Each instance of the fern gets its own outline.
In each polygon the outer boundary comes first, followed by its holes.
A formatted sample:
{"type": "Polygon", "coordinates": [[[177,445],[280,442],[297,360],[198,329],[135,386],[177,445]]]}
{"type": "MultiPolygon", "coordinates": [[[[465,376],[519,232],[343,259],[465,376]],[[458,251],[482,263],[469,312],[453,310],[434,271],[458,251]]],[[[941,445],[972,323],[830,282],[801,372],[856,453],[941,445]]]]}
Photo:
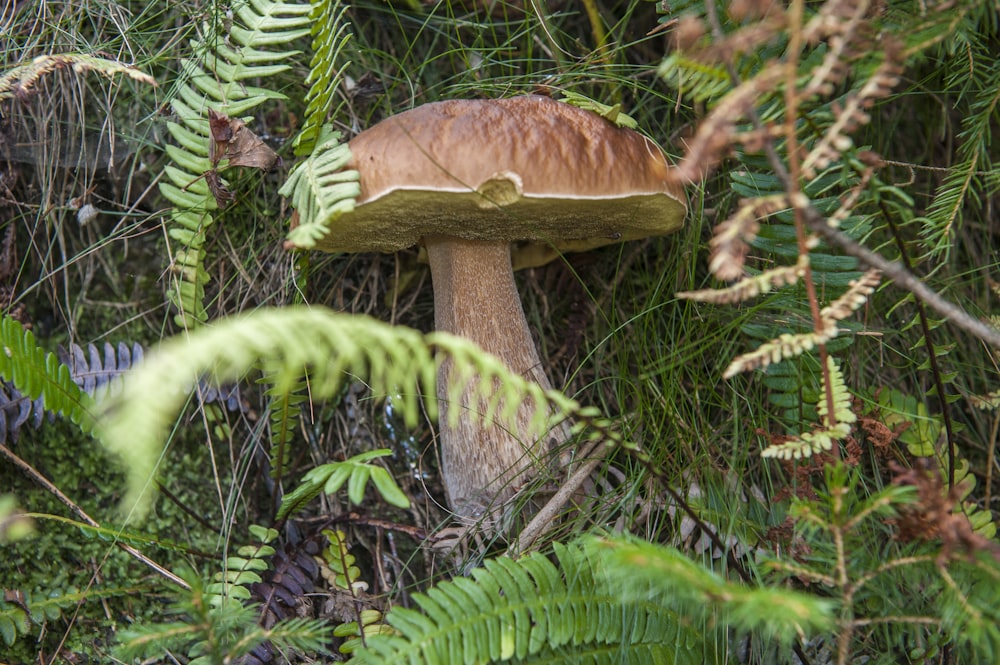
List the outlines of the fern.
{"type": "Polygon", "coordinates": [[[277,310],[262,309],[166,342],[135,371],[126,376],[122,392],[101,400],[101,437],[108,449],[123,458],[128,472],[127,506],[148,507],[148,500],[142,498],[167,433],[187,394],[204,374],[219,382],[234,381],[260,362],[273,377],[276,393],[285,393],[293,387],[304,368],[309,368],[314,399],[332,396],[348,375],[364,376],[376,393],[399,395],[394,402],[409,427],[419,422],[421,397],[430,417],[436,417],[435,386],[439,364],[449,357],[454,361],[449,397],[453,399],[470,385],[490,407],[482,417],[510,423],[522,401],[536,406],[529,436],[547,432],[553,420],[572,415],[578,420],[578,427],[597,426],[592,436],[621,440],[591,411],[556,391],[548,391],[511,373],[500,361],[486,354],[469,342],[443,333],[421,334],[412,330],[389,326],[369,318],[340,315],[318,308],[291,307],[277,310]]]}
{"type": "Polygon", "coordinates": [[[355,170],[342,168],[350,161],[351,155],[348,146],[340,142],[340,134],[327,129],[319,139],[314,153],[296,168],[280,191],[282,195],[290,198],[297,215],[297,222],[288,234],[288,245],[305,250],[313,247],[318,240],[328,235],[330,223],[342,214],[353,211],[355,200],[360,194],[359,173],[355,170]]]}
{"type": "Polygon", "coordinates": [[[323,559],[326,565],[322,572],[332,587],[349,593],[355,601],[356,620],[339,625],[334,630],[334,636],[349,638],[339,648],[340,653],[352,653],[368,639],[377,635],[394,634],[393,629],[383,622],[384,616],[382,612],[373,608],[361,609],[360,594],[368,589],[367,583],[361,580],[361,572],[359,567],[355,565],[356,559],[349,551],[349,545],[343,532],[328,529],[323,532],[329,539],[329,545],[323,553],[323,559]]]}
{"type": "Polygon", "coordinates": [[[624,599],[639,598],[651,600],[676,609],[685,616],[697,617],[717,610],[725,615],[724,623],[739,631],[753,632],[769,640],[779,640],[788,644],[797,636],[827,629],[833,624],[833,604],[825,599],[780,588],[763,587],[754,588],[730,582],[692,561],[674,549],[626,537],[585,539],[585,548],[600,565],[603,573],[601,584],[610,589],[618,589],[624,599]]]}
{"type": "Polygon", "coordinates": [[[824,379],[821,394],[822,398],[817,402],[817,410],[821,420],[821,425],[811,431],[802,433],[780,444],[771,445],[760,454],[765,457],[774,457],[782,459],[798,459],[832,449],[835,442],[845,438],[850,434],[852,425],[857,419],[851,408],[852,398],[844,383],[843,376],[835,360],[829,355],[827,359],[828,371],[822,375],[824,379]],[[835,410],[830,414],[826,395],[831,395],[835,410]]]}
{"type": "Polygon", "coordinates": [[[143,83],[155,86],[156,82],[152,77],[133,67],[117,61],[96,56],[76,53],[67,54],[45,55],[36,57],[29,63],[17,66],[0,75],[0,101],[30,95],[33,87],[42,76],[60,69],[71,68],[74,73],[81,74],[91,71],[99,73],[110,78],[118,73],[143,83]]]}
{"type": "MultiPolygon", "coordinates": [[[[143,349],[137,342],[131,345],[121,342],[116,347],[108,343],[103,344],[103,350],[93,344],[83,346],[71,344],[69,350],[60,347],[57,354],[60,361],[68,370],[73,381],[89,399],[94,399],[107,392],[118,388],[121,375],[143,359],[143,349]]],[[[52,418],[54,412],[46,407],[44,396],[31,400],[9,382],[4,381],[0,383],[0,443],[6,442],[8,436],[14,442],[22,426],[29,422],[37,429],[41,424],[46,413],[52,418]]],[[[237,385],[219,387],[211,386],[201,382],[197,394],[199,403],[205,406],[218,402],[222,403],[229,411],[245,411],[246,407],[237,385]]]]}
{"type": "Polygon", "coordinates": [[[34,336],[30,331],[24,330],[20,323],[14,319],[4,315],[0,323],[0,339],[4,352],[0,354],[0,377],[10,382],[31,400],[41,400],[44,409],[65,415],[85,432],[89,432],[93,426],[91,415],[91,400],[75,382],[69,367],[59,362],[55,354],[46,352],[35,343],[34,336]]]}
{"type": "Polygon", "coordinates": [[[784,590],[750,589],[729,583],[674,551],[632,539],[588,538],[570,545],[555,545],[555,562],[537,552],[515,561],[504,557],[486,561],[483,568],[472,571],[473,580],[458,578],[412,597],[418,611],[394,607],[385,619],[399,634],[374,636],[356,654],[357,663],[561,662],[600,663],[704,663],[710,652],[705,646],[713,640],[709,615],[724,610],[735,626],[747,630],[765,627],[771,636],[790,638],[800,630],[824,628],[830,623],[830,606],[827,602],[784,590]]]}
{"type": "Polygon", "coordinates": [[[224,570],[214,573],[212,582],[205,586],[205,598],[210,605],[216,607],[231,603],[243,603],[251,598],[250,586],[262,582],[260,572],[268,569],[267,558],[275,555],[275,549],[269,544],[278,537],[277,531],[250,524],[249,530],[258,542],[254,545],[246,545],[239,548],[236,556],[226,556],[224,570]]]}
{"type": "Polygon", "coordinates": [[[209,158],[209,149],[213,139],[208,120],[209,109],[235,118],[245,114],[266,101],[286,97],[260,86],[263,81],[289,69],[288,60],[299,52],[293,50],[277,51],[276,46],[291,43],[309,34],[309,5],[255,0],[235,4],[232,24],[226,25],[221,16],[207,26],[206,36],[190,46],[201,57],[182,61],[182,74],[176,85],[171,107],[181,122],[169,122],[167,128],[177,145],[168,145],[166,149],[172,163],[164,169],[167,178],[160,186],[161,194],[173,204],[169,234],[177,244],[171,269],[179,277],[169,296],[179,308],[178,324],[190,325],[206,321],[205,287],[210,279],[204,267],[205,246],[218,204],[205,177],[214,167],[209,158]],[[250,79],[259,85],[246,84],[250,79]]]}
{"type": "Polygon", "coordinates": [[[7,646],[12,645],[20,638],[44,630],[49,622],[57,621],[67,615],[72,615],[74,609],[87,600],[93,601],[135,594],[136,588],[127,588],[91,589],[84,591],[49,588],[41,592],[13,588],[4,590],[3,596],[0,600],[0,637],[7,646]]]}
{"type": "Polygon", "coordinates": [[[298,420],[301,414],[301,406],[308,401],[305,379],[298,381],[286,391],[280,392],[274,390],[273,383],[266,374],[257,381],[266,387],[265,394],[269,400],[267,411],[270,423],[270,435],[268,439],[270,462],[270,472],[273,478],[279,481],[284,477],[291,460],[292,442],[295,437],[298,420]]]}
{"type": "MultiPolygon", "coordinates": [[[[288,545],[268,557],[269,569],[261,571],[262,581],[251,584],[251,602],[259,615],[259,625],[267,629],[273,628],[282,621],[302,615],[303,606],[317,590],[315,583],[320,571],[319,558],[320,548],[315,538],[288,545]]],[[[241,665],[265,665],[275,661],[281,646],[264,641],[256,647],[241,661],[241,665]]]]}
{"type": "Polygon", "coordinates": [[[294,142],[296,155],[310,155],[320,141],[324,126],[332,115],[336,115],[335,101],[338,88],[349,62],[341,62],[341,54],[351,36],[345,17],[347,9],[339,0],[328,0],[313,3],[311,15],[314,54],[310,66],[310,72],[305,82],[309,87],[306,97],[306,111],[303,126],[294,142]]]}
{"type": "Polygon", "coordinates": [[[181,620],[156,624],[137,624],[119,633],[120,642],[116,649],[120,658],[127,660],[142,656],[161,657],[167,650],[185,653],[190,657],[189,665],[225,665],[248,655],[256,648],[268,641],[285,648],[304,650],[320,650],[330,634],[329,628],[321,621],[299,618],[283,620],[268,629],[256,624],[257,614],[255,609],[237,602],[218,604],[211,601],[217,597],[206,590],[203,582],[195,574],[189,573],[183,576],[192,589],[178,592],[175,609],[181,616],[181,620]]]}
{"type": "Polygon", "coordinates": [[[391,476],[383,467],[367,463],[371,460],[393,454],[389,449],[380,449],[359,454],[341,462],[333,462],[315,467],[303,477],[301,485],[285,496],[277,515],[278,520],[285,519],[321,493],[334,494],[346,483],[348,488],[348,499],[355,505],[361,505],[369,479],[382,498],[391,504],[404,509],[409,507],[410,502],[391,476]]]}
{"type": "Polygon", "coordinates": [[[653,644],[667,657],[657,663],[703,663],[703,656],[689,639],[691,633],[675,612],[658,603],[643,600],[625,601],[616,590],[598,585],[598,572],[579,547],[556,546],[557,565],[538,552],[516,561],[505,557],[486,561],[483,567],[472,571],[472,580],[459,578],[438,585],[424,594],[413,595],[416,609],[394,608],[385,618],[400,634],[374,636],[354,655],[358,664],[391,663],[449,663],[532,662],[536,656],[543,662],[558,653],[563,662],[573,662],[568,653],[604,650],[604,657],[596,662],[621,662],[630,651],[644,652],[653,644]]]}

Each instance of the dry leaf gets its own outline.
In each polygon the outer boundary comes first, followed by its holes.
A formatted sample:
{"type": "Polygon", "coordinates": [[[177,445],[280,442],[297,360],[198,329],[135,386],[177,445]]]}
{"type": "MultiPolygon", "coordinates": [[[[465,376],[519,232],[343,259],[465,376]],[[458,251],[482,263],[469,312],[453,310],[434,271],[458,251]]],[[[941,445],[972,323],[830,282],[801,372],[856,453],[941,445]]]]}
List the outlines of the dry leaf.
{"type": "Polygon", "coordinates": [[[274,165],[278,158],[277,153],[247,127],[242,120],[233,118],[209,109],[209,122],[211,134],[210,160],[215,168],[223,158],[228,160],[228,166],[240,166],[268,170],[274,165]]]}

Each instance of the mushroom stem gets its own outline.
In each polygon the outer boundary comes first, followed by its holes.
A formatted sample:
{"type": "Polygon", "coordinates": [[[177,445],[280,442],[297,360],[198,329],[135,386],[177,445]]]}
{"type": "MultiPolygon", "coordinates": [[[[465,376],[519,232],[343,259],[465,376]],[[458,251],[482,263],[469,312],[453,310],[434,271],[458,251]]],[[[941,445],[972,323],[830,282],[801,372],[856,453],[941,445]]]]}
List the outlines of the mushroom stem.
{"type": "MultiPolygon", "coordinates": [[[[424,237],[433,282],[436,328],[468,339],[500,359],[514,372],[549,389],[551,385],[546,377],[524,314],[512,271],[509,242],[470,240],[439,236],[424,237]]],[[[524,481],[531,468],[539,466],[545,451],[540,441],[524,438],[534,408],[530,402],[520,405],[517,416],[517,428],[512,431],[497,423],[482,425],[479,415],[463,415],[454,428],[448,425],[448,411],[454,408],[476,412],[483,410],[466,389],[459,404],[447,403],[449,365],[444,363],[438,377],[442,474],[449,504],[462,517],[481,517],[494,505],[502,505],[524,481]]]]}

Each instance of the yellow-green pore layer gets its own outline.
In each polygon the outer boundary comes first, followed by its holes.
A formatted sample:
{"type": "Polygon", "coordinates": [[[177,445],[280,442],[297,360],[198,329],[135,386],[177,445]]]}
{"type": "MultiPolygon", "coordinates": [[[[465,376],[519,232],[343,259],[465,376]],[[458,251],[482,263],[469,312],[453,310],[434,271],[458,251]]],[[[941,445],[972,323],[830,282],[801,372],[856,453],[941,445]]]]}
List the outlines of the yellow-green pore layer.
{"type": "Polygon", "coordinates": [[[660,149],[642,134],[617,126],[595,113],[538,95],[496,100],[454,100],[427,104],[387,119],[355,137],[349,145],[353,158],[349,167],[360,171],[361,194],[354,211],[338,218],[315,249],[334,252],[395,251],[418,244],[423,236],[431,234],[483,240],[505,240],[515,244],[515,263],[523,267],[545,263],[561,251],[581,251],[616,242],[669,233],[681,228],[686,210],[682,189],[667,178],[669,167],[660,149]],[[518,260],[518,247],[527,252],[518,260]]]}

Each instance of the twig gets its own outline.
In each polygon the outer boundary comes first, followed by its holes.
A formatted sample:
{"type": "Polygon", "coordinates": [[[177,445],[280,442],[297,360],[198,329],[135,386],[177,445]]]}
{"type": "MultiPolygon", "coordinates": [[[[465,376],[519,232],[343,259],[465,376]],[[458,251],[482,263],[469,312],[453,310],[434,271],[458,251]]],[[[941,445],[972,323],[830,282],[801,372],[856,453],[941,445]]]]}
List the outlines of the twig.
{"type": "Polygon", "coordinates": [[[583,457],[593,454],[603,448],[603,454],[589,460],[576,470],[524,528],[508,548],[507,554],[511,556],[522,553],[528,549],[540,538],[553,528],[556,523],[555,518],[574,494],[583,484],[598,465],[603,462],[607,453],[614,448],[603,441],[598,441],[595,446],[585,453],[583,457]]]}
{"type": "Polygon", "coordinates": [[[869,267],[878,269],[899,287],[911,293],[929,307],[958,327],[996,348],[1000,348],[1000,331],[984,323],[953,303],[945,299],[899,263],[887,259],[861,245],[837,229],[829,226],[826,219],[816,210],[810,206],[805,211],[805,220],[810,229],[825,240],[869,267]]]}
{"type": "MultiPolygon", "coordinates": [[[[28,463],[15,454],[4,445],[0,444],[0,452],[31,478],[68,507],[85,522],[94,527],[100,528],[100,524],[89,516],[81,507],[76,504],[38,471],[28,463]]],[[[190,590],[190,585],[170,571],[160,565],[132,546],[116,540],[114,544],[121,548],[159,574],[185,589],[190,590]]]]}
{"type": "MultiPolygon", "coordinates": [[[[935,350],[925,305],[922,301],[917,300],[916,305],[924,340],[924,345],[928,355],[932,378],[934,382],[940,411],[946,434],[948,466],[948,486],[949,490],[955,485],[955,438],[942,373],[935,350]]],[[[893,218],[891,212],[883,201],[879,200],[879,207],[900,252],[900,260],[904,268],[909,271],[911,267],[906,250],[906,245],[893,218]]]]}

